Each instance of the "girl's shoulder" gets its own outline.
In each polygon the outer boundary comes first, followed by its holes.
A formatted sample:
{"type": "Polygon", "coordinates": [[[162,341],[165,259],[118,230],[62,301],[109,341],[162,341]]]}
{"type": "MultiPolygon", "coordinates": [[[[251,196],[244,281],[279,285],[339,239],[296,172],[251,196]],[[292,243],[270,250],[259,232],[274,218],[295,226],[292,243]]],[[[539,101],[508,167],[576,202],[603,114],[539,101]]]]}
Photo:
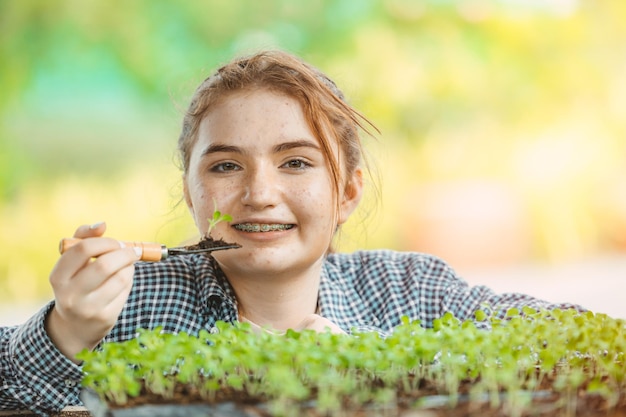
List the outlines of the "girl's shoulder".
{"type": "Polygon", "coordinates": [[[362,277],[379,276],[383,275],[388,278],[414,278],[426,275],[434,275],[439,276],[454,273],[447,263],[438,257],[430,254],[406,251],[399,251],[384,249],[376,250],[363,250],[350,253],[334,253],[327,256],[326,263],[326,269],[340,274],[344,280],[352,276],[356,279],[362,277]]]}
{"type": "Polygon", "coordinates": [[[397,265],[422,263],[426,264],[437,263],[446,264],[443,260],[434,255],[420,252],[402,251],[387,249],[374,249],[372,250],[360,250],[349,253],[332,253],[327,256],[326,262],[333,265],[340,266],[351,266],[356,265],[365,266],[373,264],[378,264],[397,265]]]}

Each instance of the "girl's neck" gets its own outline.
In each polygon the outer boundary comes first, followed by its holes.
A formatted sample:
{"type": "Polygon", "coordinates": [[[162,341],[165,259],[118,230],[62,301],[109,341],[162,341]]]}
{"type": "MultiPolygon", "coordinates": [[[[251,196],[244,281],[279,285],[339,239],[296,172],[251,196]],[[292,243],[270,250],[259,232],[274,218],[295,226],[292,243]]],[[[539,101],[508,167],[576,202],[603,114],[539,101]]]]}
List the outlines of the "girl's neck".
{"type": "Polygon", "coordinates": [[[250,321],[260,326],[281,330],[293,328],[308,315],[316,312],[320,279],[320,271],[316,268],[297,277],[292,277],[288,280],[275,277],[263,277],[255,276],[250,278],[240,279],[228,277],[229,281],[235,292],[237,299],[240,320],[250,321]]]}

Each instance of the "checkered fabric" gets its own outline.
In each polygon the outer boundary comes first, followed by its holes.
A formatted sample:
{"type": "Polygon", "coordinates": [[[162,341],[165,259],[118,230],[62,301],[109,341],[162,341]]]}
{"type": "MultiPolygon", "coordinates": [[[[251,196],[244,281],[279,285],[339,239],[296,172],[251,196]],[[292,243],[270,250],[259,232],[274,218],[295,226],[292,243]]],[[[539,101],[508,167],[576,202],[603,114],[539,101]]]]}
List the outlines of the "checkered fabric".
{"type": "MultiPolygon", "coordinates": [[[[568,304],[552,304],[521,294],[496,294],[485,286],[470,287],[445,263],[433,256],[416,253],[380,250],[328,255],[323,267],[318,301],[319,313],[347,331],[375,331],[385,335],[401,322],[402,316],[420,320],[423,326],[431,328],[433,320],[450,311],[461,320],[473,318],[474,312],[488,305],[499,314],[511,307],[530,306],[536,308],[583,308],[568,304]]],[[[196,335],[201,329],[214,330],[216,321],[233,322],[237,320],[237,308],[233,290],[212,258],[201,255],[171,257],[162,263],[137,263],[133,289],[116,325],[104,341],[123,341],[135,337],[138,328],[151,329],[161,325],[167,332],[185,332],[196,335]]],[[[42,416],[70,405],[79,405],[79,385],[82,375],[81,368],[64,357],[51,342],[44,329],[44,320],[54,303],[50,303],[22,326],[0,328],[0,409],[31,409],[42,416]]]]}

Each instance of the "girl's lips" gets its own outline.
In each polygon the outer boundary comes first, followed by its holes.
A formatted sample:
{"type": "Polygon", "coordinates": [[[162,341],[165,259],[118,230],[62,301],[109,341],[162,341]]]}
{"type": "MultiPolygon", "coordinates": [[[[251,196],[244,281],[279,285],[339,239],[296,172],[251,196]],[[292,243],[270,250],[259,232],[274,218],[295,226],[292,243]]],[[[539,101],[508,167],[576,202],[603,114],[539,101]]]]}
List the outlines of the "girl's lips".
{"type": "Polygon", "coordinates": [[[283,231],[291,229],[296,225],[292,224],[271,223],[240,223],[232,226],[237,230],[250,233],[261,233],[268,232],[283,231]]]}

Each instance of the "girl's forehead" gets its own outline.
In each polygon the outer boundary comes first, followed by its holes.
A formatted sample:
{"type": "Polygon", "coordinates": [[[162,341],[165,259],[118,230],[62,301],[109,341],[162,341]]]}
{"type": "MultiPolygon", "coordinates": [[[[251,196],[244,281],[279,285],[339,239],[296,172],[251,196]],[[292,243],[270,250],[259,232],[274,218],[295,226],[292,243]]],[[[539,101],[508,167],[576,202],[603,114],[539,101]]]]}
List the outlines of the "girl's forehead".
{"type": "Polygon", "coordinates": [[[299,101],[287,95],[265,90],[245,91],[232,93],[211,107],[200,123],[199,136],[211,139],[244,136],[242,137],[254,136],[258,137],[267,136],[302,136],[317,140],[311,130],[299,101]]]}
{"type": "Polygon", "coordinates": [[[329,130],[317,134],[313,132],[302,105],[299,100],[283,92],[263,88],[254,90],[246,89],[229,93],[212,106],[200,123],[195,149],[199,150],[213,144],[226,144],[248,149],[252,152],[277,148],[285,149],[283,144],[307,141],[316,145],[326,159],[337,160],[341,152],[340,145],[329,130]],[[320,134],[327,138],[320,138],[320,134]]]}
{"type": "Polygon", "coordinates": [[[301,112],[303,111],[301,103],[294,97],[288,94],[264,88],[260,88],[254,89],[248,88],[227,93],[218,100],[209,112],[213,110],[232,111],[240,112],[242,109],[247,110],[257,107],[264,108],[270,112],[276,106],[293,107],[301,112]]]}

